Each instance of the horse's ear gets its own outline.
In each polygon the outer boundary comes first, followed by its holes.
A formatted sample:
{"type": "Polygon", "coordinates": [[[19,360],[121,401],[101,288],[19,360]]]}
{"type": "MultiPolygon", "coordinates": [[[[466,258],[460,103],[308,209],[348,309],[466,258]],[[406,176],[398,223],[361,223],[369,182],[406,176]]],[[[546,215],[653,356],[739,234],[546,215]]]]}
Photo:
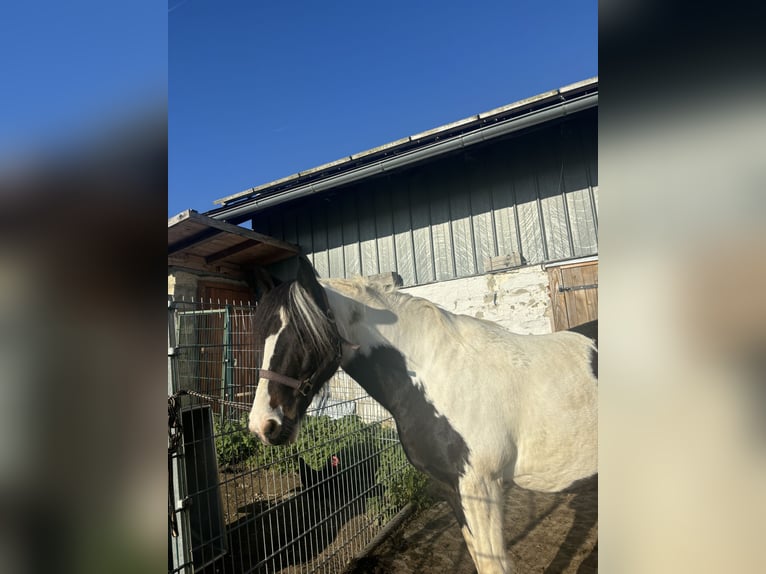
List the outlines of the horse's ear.
{"type": "Polygon", "coordinates": [[[300,255],[298,258],[297,281],[312,297],[319,307],[326,313],[329,308],[326,293],[319,283],[317,278],[317,274],[312,265],[306,256],[300,255]]]}

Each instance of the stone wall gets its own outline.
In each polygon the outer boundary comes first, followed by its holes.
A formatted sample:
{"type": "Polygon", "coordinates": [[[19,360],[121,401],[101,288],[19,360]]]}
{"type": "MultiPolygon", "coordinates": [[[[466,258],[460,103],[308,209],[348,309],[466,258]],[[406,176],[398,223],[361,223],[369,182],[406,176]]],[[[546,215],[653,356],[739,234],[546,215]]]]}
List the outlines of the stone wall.
{"type": "Polygon", "coordinates": [[[173,270],[168,272],[168,295],[172,295],[177,299],[182,299],[191,300],[197,296],[197,292],[198,276],[194,274],[177,270],[173,270]]]}
{"type": "Polygon", "coordinates": [[[548,275],[540,266],[529,266],[514,270],[451,280],[413,287],[401,288],[402,292],[425,298],[454,313],[463,314],[496,322],[515,332],[523,334],[543,334],[552,332],[552,314],[548,275]]]}

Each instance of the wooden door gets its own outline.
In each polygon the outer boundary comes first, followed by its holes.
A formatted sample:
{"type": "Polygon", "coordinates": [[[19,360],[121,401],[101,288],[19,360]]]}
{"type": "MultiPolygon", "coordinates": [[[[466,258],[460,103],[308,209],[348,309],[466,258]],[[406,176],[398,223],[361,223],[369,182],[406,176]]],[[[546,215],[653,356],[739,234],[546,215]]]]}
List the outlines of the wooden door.
{"type": "Polygon", "coordinates": [[[198,296],[203,303],[224,304],[249,304],[253,299],[253,294],[248,286],[228,283],[201,281],[198,284],[198,296]]]}
{"type": "Polygon", "coordinates": [[[598,261],[593,261],[584,263],[576,263],[548,268],[550,291],[552,303],[554,331],[565,330],[593,320],[598,319],[598,261]]]}
{"type": "MultiPolygon", "coordinates": [[[[219,380],[219,393],[224,389],[222,395],[228,400],[243,403],[252,403],[258,380],[257,376],[261,358],[261,350],[255,348],[253,316],[255,311],[254,294],[248,286],[216,282],[200,282],[198,286],[200,298],[204,301],[210,300],[213,306],[219,305],[226,308],[225,323],[221,323],[219,336],[222,342],[220,347],[209,347],[202,365],[203,369],[202,379],[219,380]]],[[[232,413],[238,417],[242,412],[232,413]]]]}

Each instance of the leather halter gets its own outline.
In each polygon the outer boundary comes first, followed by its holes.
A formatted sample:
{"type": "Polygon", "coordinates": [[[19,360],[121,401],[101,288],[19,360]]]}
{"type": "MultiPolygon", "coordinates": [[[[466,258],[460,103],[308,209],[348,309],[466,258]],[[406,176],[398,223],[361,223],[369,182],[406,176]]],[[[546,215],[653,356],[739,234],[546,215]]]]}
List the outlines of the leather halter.
{"type": "MultiPolygon", "coordinates": [[[[314,379],[319,375],[319,369],[325,364],[322,364],[310,377],[302,381],[270,370],[264,369],[259,369],[259,377],[286,386],[295,390],[301,395],[306,397],[313,387],[315,383],[314,379]]],[[[332,312],[328,309],[327,316],[330,321],[335,328],[335,332],[338,342],[336,355],[334,359],[335,365],[335,370],[340,365],[342,354],[342,346],[345,341],[338,332],[332,312]]]]}
{"type": "MultiPolygon", "coordinates": [[[[302,381],[270,370],[262,369],[259,370],[259,377],[286,386],[295,390],[300,394],[305,397],[315,384],[315,379],[319,373],[319,367],[310,377],[302,381]]],[[[335,370],[340,365],[342,349],[342,339],[339,339],[338,350],[334,360],[335,366],[335,370]]]]}
{"type": "Polygon", "coordinates": [[[313,377],[301,381],[297,379],[272,371],[264,369],[259,369],[259,377],[294,389],[304,397],[312,387],[313,385],[311,380],[313,377]]]}

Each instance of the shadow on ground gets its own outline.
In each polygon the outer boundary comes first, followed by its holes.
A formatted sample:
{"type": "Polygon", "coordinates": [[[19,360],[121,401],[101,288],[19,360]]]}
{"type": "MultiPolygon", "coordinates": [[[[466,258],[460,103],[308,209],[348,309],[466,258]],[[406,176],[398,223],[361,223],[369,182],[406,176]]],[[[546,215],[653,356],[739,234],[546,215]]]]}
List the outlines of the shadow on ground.
{"type": "MultiPolygon", "coordinates": [[[[505,523],[506,549],[517,571],[521,574],[530,572],[550,574],[596,574],[598,562],[597,537],[597,522],[598,478],[593,477],[562,493],[538,493],[513,486],[506,492],[505,507],[505,523]]],[[[456,521],[447,502],[441,500],[406,523],[370,555],[357,560],[347,568],[346,574],[416,574],[474,574],[475,569],[456,521]]]]}

